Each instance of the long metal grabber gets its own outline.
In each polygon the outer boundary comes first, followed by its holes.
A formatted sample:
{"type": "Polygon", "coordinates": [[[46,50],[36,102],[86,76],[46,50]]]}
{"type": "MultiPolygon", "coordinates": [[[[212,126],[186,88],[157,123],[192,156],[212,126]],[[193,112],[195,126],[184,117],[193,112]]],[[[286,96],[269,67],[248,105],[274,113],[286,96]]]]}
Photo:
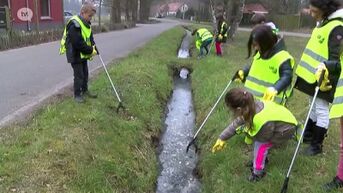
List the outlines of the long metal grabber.
{"type": "Polygon", "coordinates": [[[197,146],[195,145],[195,141],[197,137],[197,136],[205,124],[212,113],[223,96],[231,84],[233,80],[233,79],[229,81],[229,82],[224,89],[221,94],[218,98],[214,105],[211,109],[202,123],[193,137],[193,138],[189,143],[187,146],[186,151],[187,152],[188,152],[191,145],[194,145],[196,149],[197,152],[197,146]]]}
{"type": "Polygon", "coordinates": [[[291,162],[286,176],[281,190],[281,193],[286,193],[288,188],[289,177],[293,166],[303,138],[308,121],[310,117],[310,114],[316,99],[322,82],[324,77],[325,71],[323,70],[321,74],[320,78],[316,87],[315,86],[315,91],[310,107],[305,121],[304,128],[301,133],[301,135],[296,148],[291,162]]]}
{"type": "Polygon", "coordinates": [[[115,87],[111,78],[109,74],[106,66],[100,54],[98,55],[100,59],[106,73],[112,87],[114,92],[115,92],[117,98],[119,102],[117,109],[116,110],[118,114],[120,108],[122,108],[124,110],[125,108],[122,103],[122,101],[115,87]]]}

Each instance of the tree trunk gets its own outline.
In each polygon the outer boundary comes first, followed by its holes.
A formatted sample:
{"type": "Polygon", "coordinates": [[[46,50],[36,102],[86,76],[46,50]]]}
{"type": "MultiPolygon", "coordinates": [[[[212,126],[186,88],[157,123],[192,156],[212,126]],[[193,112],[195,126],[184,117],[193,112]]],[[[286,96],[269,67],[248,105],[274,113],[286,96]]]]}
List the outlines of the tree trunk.
{"type": "Polygon", "coordinates": [[[131,9],[130,3],[131,5],[131,0],[126,0],[125,9],[125,15],[126,21],[131,21],[130,12],[131,11],[133,11],[129,9],[131,9]]]}
{"type": "Polygon", "coordinates": [[[140,0],[140,21],[147,21],[149,20],[150,8],[151,0],[140,0]]]}
{"type": "Polygon", "coordinates": [[[243,16],[243,11],[245,3],[245,0],[231,0],[227,5],[226,9],[228,25],[230,27],[228,31],[228,39],[233,39],[241,21],[243,16]],[[229,9],[230,8],[232,9],[229,9]]]}
{"type": "Polygon", "coordinates": [[[111,22],[112,26],[114,24],[121,23],[121,15],[120,0],[114,0],[112,1],[111,12],[111,22]]]}
{"type": "Polygon", "coordinates": [[[137,22],[137,18],[138,4],[138,0],[133,0],[132,5],[131,3],[132,9],[132,20],[135,24],[137,22]]]}
{"type": "Polygon", "coordinates": [[[99,27],[101,30],[101,18],[102,4],[102,0],[99,0],[99,11],[98,15],[99,19],[98,22],[99,27]]]}
{"type": "Polygon", "coordinates": [[[212,23],[213,31],[216,35],[217,31],[217,29],[216,25],[217,21],[216,22],[215,7],[213,1],[214,0],[210,0],[210,6],[212,19],[212,23]]]}

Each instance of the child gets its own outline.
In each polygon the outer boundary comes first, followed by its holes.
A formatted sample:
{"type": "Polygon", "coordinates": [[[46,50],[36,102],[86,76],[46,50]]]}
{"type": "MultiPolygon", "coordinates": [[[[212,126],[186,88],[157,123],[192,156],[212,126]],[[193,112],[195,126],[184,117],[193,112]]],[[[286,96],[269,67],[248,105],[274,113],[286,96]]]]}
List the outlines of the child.
{"type": "Polygon", "coordinates": [[[245,125],[244,131],[248,137],[252,139],[254,144],[253,165],[252,172],[248,179],[248,180],[253,182],[261,179],[265,174],[264,167],[268,151],[273,145],[280,144],[292,138],[295,132],[297,121],[291,112],[283,106],[269,101],[263,101],[255,100],[252,94],[241,88],[233,88],[225,95],[225,102],[228,108],[232,111],[236,118],[233,121],[220,135],[212,149],[213,153],[222,149],[223,149],[226,140],[227,140],[236,134],[236,129],[244,125],[245,125]]]}
{"type": "Polygon", "coordinates": [[[221,15],[217,17],[217,28],[216,45],[216,52],[217,56],[222,56],[222,51],[221,44],[226,42],[227,38],[227,34],[228,28],[227,24],[222,15],[221,15]]]}
{"type": "Polygon", "coordinates": [[[201,29],[197,29],[192,32],[192,36],[196,35],[196,46],[200,51],[200,55],[199,53],[198,58],[201,58],[205,56],[209,53],[209,48],[208,48],[212,42],[213,38],[213,36],[211,32],[205,28],[199,28],[201,29]],[[204,54],[204,49],[206,52],[206,54],[204,54]]]}
{"type": "Polygon", "coordinates": [[[253,60],[251,65],[247,65],[244,69],[238,71],[233,79],[243,82],[246,89],[256,97],[266,100],[274,101],[280,104],[285,104],[286,98],[290,96],[294,63],[294,58],[286,51],[284,43],[276,35],[269,26],[263,25],[258,25],[251,32],[248,43],[248,58],[253,54],[253,60]]]}
{"type": "Polygon", "coordinates": [[[266,22],[266,18],[264,14],[259,13],[255,13],[251,18],[250,20],[251,24],[253,24],[255,26],[261,24],[265,25],[270,26],[275,34],[278,34],[279,30],[273,22],[266,22]]]}
{"type": "MultiPolygon", "coordinates": [[[[305,155],[314,156],[322,153],[324,140],[329,127],[329,103],[337,104],[339,103],[340,95],[334,96],[336,92],[340,90],[340,85],[339,81],[341,65],[342,42],[343,32],[343,15],[342,11],[339,11],[340,6],[340,2],[335,0],[310,0],[310,8],[311,16],[316,20],[318,25],[314,28],[311,36],[304,50],[300,61],[295,72],[296,72],[297,78],[295,84],[295,88],[304,93],[310,96],[310,101],[313,100],[314,91],[317,84],[315,72],[321,66],[325,67],[329,73],[321,86],[310,114],[310,118],[305,128],[304,141],[311,144],[305,151],[305,155]],[[335,97],[337,101],[333,101],[335,97]]],[[[343,171],[341,175],[341,180],[343,180],[343,171]]]]}

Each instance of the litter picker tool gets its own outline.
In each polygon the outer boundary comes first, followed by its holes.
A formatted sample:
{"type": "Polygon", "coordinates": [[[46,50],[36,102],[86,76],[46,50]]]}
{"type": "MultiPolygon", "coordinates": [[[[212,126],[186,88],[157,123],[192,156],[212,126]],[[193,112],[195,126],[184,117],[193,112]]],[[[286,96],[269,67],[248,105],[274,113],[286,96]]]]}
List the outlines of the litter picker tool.
{"type": "Polygon", "coordinates": [[[106,73],[112,87],[114,92],[115,92],[117,98],[119,102],[117,109],[116,110],[118,114],[119,111],[121,107],[124,111],[125,108],[122,103],[122,101],[115,87],[111,78],[109,74],[106,66],[100,54],[98,55],[100,59],[104,69],[106,73]]]}
{"type": "MultiPolygon", "coordinates": [[[[296,148],[292,159],[286,176],[281,190],[281,193],[286,193],[287,191],[288,186],[289,178],[291,171],[292,168],[296,157],[300,147],[301,142],[302,142],[305,130],[304,128],[301,133],[300,139],[298,141],[297,146],[296,148]]],[[[309,109],[304,126],[305,129],[307,126],[311,111],[313,107],[313,106],[318,94],[320,86],[322,82],[324,77],[325,71],[322,71],[320,78],[316,87],[315,88],[314,96],[309,109]]]]}
{"type": "Polygon", "coordinates": [[[227,89],[228,89],[232,82],[235,77],[234,75],[234,78],[230,80],[219,97],[218,98],[214,105],[211,109],[202,123],[193,137],[193,138],[189,143],[187,146],[186,151],[187,152],[188,152],[191,145],[194,145],[197,152],[198,147],[197,149],[197,146],[195,145],[195,141],[197,137],[197,136],[203,127],[214,110],[221,99],[225,93],[227,89]]]}

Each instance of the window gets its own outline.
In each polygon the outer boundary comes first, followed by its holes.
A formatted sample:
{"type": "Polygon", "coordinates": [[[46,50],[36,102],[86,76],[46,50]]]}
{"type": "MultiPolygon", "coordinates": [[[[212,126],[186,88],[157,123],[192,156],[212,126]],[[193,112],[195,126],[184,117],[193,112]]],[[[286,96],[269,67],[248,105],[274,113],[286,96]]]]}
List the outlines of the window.
{"type": "Polygon", "coordinates": [[[9,0],[0,0],[0,7],[9,6],[8,1],[9,0]]]}
{"type": "Polygon", "coordinates": [[[42,19],[51,18],[50,7],[50,0],[41,0],[41,7],[40,5],[41,11],[41,17],[42,19]]]}

